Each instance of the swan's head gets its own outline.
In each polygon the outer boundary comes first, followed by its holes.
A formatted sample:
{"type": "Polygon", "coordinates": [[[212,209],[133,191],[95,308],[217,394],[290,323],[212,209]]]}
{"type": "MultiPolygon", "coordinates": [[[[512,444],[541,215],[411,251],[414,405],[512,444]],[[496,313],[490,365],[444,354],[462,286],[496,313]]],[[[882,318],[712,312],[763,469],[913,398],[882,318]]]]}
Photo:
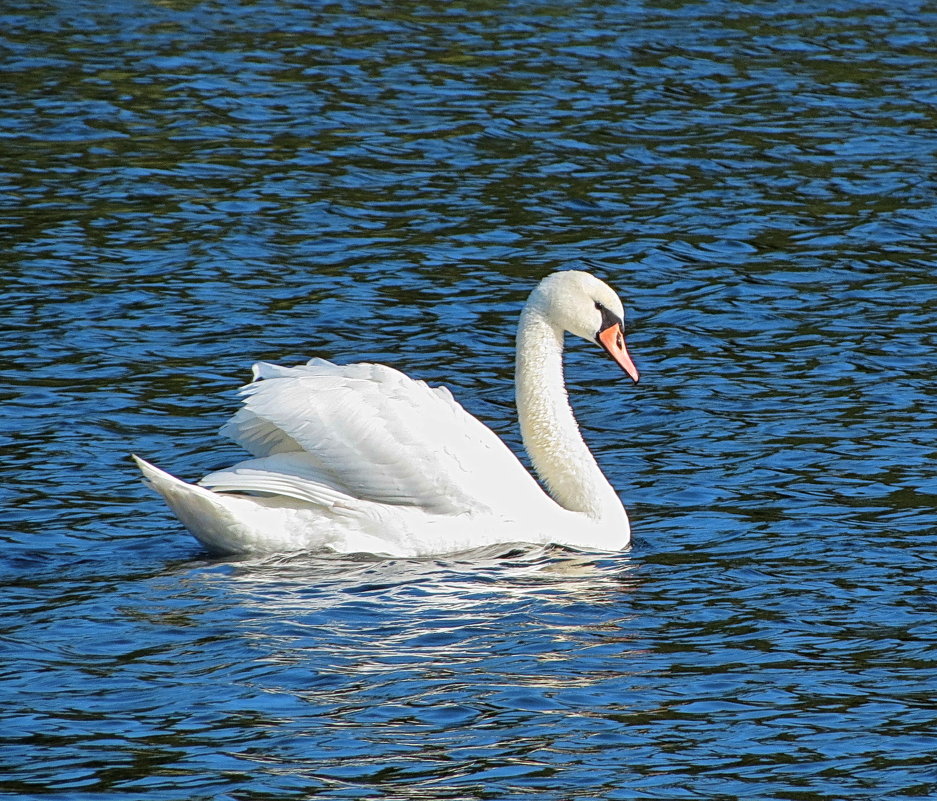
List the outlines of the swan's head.
{"type": "Polygon", "coordinates": [[[580,271],[560,271],[552,274],[543,279],[530,296],[529,304],[542,313],[552,324],[587,340],[599,344],[637,383],[639,374],[626,349],[624,334],[624,312],[622,303],[614,290],[602,281],[588,273],[580,271]]]}

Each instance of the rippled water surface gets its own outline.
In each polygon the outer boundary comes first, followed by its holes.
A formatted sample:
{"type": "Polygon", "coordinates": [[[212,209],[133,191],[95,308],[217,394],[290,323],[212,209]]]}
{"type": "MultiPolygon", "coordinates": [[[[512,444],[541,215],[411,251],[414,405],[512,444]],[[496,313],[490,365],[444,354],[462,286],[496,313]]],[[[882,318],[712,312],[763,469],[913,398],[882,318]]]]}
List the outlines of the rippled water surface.
{"type": "Polygon", "coordinates": [[[0,281],[2,285],[2,677],[0,681],[0,793],[20,798],[225,799],[908,799],[937,797],[937,556],[937,287],[937,83],[934,79],[937,13],[932,3],[782,2],[507,3],[11,2],[0,10],[0,281]],[[642,382],[631,387],[583,342],[567,355],[569,388],[586,436],[631,513],[636,543],[620,555],[513,546],[434,561],[315,555],[213,562],[138,479],[126,455],[132,450],[191,480],[240,456],[218,433],[254,360],[375,359],[452,388],[457,397],[517,448],[511,385],[513,330],[522,299],[549,270],[587,268],[622,290],[642,382]]]}

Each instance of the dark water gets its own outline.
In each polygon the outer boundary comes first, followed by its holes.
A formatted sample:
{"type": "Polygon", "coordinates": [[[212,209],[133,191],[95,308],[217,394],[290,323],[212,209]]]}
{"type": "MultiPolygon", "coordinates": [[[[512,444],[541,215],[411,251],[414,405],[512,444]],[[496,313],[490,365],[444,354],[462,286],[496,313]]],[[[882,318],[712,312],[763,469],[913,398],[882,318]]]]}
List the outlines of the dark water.
{"type": "Polygon", "coordinates": [[[0,793],[20,798],[225,799],[912,799],[937,797],[937,555],[937,390],[936,8],[924,2],[369,3],[5,2],[0,13],[0,277],[2,284],[2,679],[0,685],[0,793]],[[515,446],[510,363],[518,307],[538,277],[564,266],[589,269],[621,289],[631,314],[630,346],[644,377],[630,388],[584,345],[569,353],[569,386],[587,437],[632,514],[636,544],[618,556],[521,547],[424,562],[319,556],[212,562],[138,480],[126,456],[131,449],[191,480],[239,456],[217,433],[255,359],[378,359],[449,387],[515,446]]]}

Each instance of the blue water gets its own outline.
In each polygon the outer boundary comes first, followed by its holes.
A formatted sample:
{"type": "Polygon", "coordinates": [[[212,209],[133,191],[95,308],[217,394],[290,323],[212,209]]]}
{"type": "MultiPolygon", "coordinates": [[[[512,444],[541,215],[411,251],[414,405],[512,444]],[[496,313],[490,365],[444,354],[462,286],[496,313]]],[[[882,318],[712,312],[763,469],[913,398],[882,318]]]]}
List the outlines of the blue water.
{"type": "Polygon", "coordinates": [[[6,2],[0,11],[0,353],[0,463],[1,535],[0,794],[17,798],[212,799],[682,799],[899,800],[937,797],[937,556],[937,389],[937,215],[933,4],[838,2],[451,3],[51,2],[6,2]],[[632,387],[583,342],[568,354],[568,387],[586,436],[631,514],[636,543],[619,555],[512,546],[432,561],[317,555],[212,561],[139,480],[126,454],[135,451],[190,481],[240,457],[218,433],[254,360],[379,360],[451,389],[464,404],[518,448],[511,391],[513,330],[522,300],[544,273],[568,267],[589,269],[622,291],[642,383],[632,387]]]}

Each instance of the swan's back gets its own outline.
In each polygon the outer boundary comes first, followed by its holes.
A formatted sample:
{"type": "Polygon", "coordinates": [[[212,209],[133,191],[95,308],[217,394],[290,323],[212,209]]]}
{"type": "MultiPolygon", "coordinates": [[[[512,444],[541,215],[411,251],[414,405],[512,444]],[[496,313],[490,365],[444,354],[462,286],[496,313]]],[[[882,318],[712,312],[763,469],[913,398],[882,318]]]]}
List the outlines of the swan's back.
{"type": "Polygon", "coordinates": [[[432,388],[387,366],[363,363],[341,366],[316,358],[303,366],[288,368],[262,363],[254,366],[255,381],[241,390],[245,405],[221,430],[256,458],[205,477],[200,484],[218,491],[277,494],[329,506],[348,507],[364,503],[418,508],[428,515],[525,514],[549,501],[514,455],[494,433],[463,409],[445,388],[432,388]]]}

